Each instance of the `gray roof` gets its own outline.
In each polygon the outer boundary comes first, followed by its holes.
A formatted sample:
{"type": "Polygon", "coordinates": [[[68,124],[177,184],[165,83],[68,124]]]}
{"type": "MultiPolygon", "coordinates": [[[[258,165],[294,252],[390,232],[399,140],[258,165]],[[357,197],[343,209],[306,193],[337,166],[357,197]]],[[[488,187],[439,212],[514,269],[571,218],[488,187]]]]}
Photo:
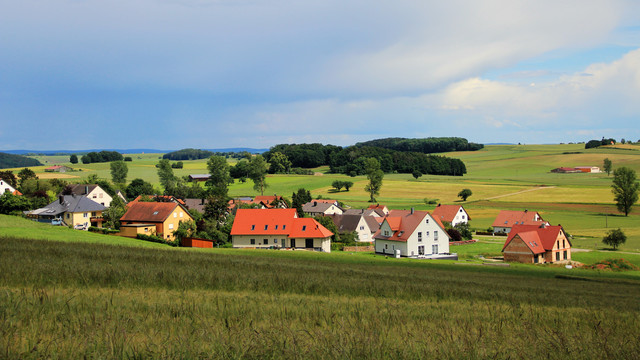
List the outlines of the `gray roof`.
{"type": "Polygon", "coordinates": [[[207,202],[207,200],[206,199],[194,198],[186,198],[185,200],[184,198],[185,206],[190,210],[194,209],[199,212],[204,213],[204,209],[207,202]]]}
{"type": "Polygon", "coordinates": [[[344,215],[358,215],[371,216],[375,216],[384,217],[385,215],[383,211],[379,209],[348,209],[343,212],[344,215]]]}
{"type": "Polygon", "coordinates": [[[322,202],[312,201],[305,204],[303,204],[302,208],[303,212],[308,213],[323,213],[327,210],[333,206],[336,206],[333,204],[326,203],[322,202]]]}
{"type": "Polygon", "coordinates": [[[362,215],[327,215],[332,219],[338,230],[341,233],[356,231],[362,215]]]}
{"type": "Polygon", "coordinates": [[[364,216],[364,219],[368,225],[372,233],[378,231],[381,225],[376,219],[375,217],[371,216],[364,216]]]}
{"type": "MultiPolygon", "coordinates": [[[[89,193],[95,189],[96,187],[100,187],[96,184],[70,184],[71,190],[71,194],[69,195],[85,195],[89,193]]],[[[57,195],[59,196],[62,194],[60,193],[57,195]]]]}
{"type": "Polygon", "coordinates": [[[33,210],[30,214],[35,215],[50,215],[55,216],[67,212],[87,212],[102,211],[106,210],[106,207],[84,196],[68,195],[61,195],[57,200],[40,209],[33,210]]]}

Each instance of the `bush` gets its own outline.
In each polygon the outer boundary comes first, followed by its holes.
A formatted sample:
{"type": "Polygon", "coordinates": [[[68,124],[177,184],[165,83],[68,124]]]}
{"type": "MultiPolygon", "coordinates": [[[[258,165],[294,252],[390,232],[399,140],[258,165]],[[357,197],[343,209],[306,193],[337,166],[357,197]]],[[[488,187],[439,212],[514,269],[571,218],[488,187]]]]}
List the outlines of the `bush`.
{"type": "Polygon", "coordinates": [[[132,162],[132,157],[126,156],[128,157],[124,157],[124,161],[127,162],[132,162]]]}
{"type": "Polygon", "coordinates": [[[136,238],[141,240],[146,241],[164,244],[175,247],[181,246],[180,245],[178,241],[167,241],[157,236],[151,235],[137,234],[136,238]]]}
{"type": "Polygon", "coordinates": [[[88,231],[105,234],[112,234],[119,233],[119,231],[114,229],[104,228],[102,228],[91,226],[88,229],[88,231]]]}
{"type": "Polygon", "coordinates": [[[446,230],[448,231],[447,232],[450,237],[450,241],[462,241],[462,236],[459,231],[454,228],[450,228],[446,230]]]}

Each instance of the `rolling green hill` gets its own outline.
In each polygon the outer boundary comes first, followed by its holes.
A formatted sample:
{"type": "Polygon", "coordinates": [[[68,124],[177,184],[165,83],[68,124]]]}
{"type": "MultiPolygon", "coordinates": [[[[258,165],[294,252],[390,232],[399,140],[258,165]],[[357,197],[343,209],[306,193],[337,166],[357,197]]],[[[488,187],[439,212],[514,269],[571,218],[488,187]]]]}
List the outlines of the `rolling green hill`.
{"type": "Polygon", "coordinates": [[[40,166],[42,165],[39,161],[32,158],[20,155],[9,154],[0,152],[0,169],[12,168],[27,167],[40,166]]]}

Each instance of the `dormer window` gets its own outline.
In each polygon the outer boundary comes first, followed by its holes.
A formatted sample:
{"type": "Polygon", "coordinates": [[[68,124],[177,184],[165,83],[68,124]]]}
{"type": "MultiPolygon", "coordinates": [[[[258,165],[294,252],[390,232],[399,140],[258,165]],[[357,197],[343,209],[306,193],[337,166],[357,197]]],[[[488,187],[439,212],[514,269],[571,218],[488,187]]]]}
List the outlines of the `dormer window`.
{"type": "Polygon", "coordinates": [[[251,225],[251,230],[255,230],[255,225],[251,225]]]}
{"type": "Polygon", "coordinates": [[[282,228],[282,230],[285,230],[286,229],[286,225],[283,225],[282,228]]]}
{"type": "Polygon", "coordinates": [[[302,227],[302,231],[306,231],[306,225],[303,225],[302,227]]]}
{"type": "Polygon", "coordinates": [[[278,225],[275,225],[275,230],[278,230],[278,225]]]}
{"type": "Polygon", "coordinates": [[[264,230],[268,230],[268,225],[265,225],[264,228],[264,230]]]}
{"type": "Polygon", "coordinates": [[[158,213],[160,212],[156,211],[152,214],[154,215],[158,215],[158,213]]]}

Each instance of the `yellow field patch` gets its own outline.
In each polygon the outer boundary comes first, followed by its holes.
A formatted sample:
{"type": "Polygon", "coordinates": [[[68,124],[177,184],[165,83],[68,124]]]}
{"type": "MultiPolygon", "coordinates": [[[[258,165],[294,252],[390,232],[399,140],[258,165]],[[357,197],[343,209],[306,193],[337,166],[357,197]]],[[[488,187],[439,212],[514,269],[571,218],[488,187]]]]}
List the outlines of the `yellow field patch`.
{"type": "Polygon", "coordinates": [[[62,179],[71,179],[80,178],[81,176],[76,175],[72,175],[68,173],[50,172],[47,172],[43,173],[37,173],[38,178],[43,179],[55,179],[53,178],[62,179]]]}

